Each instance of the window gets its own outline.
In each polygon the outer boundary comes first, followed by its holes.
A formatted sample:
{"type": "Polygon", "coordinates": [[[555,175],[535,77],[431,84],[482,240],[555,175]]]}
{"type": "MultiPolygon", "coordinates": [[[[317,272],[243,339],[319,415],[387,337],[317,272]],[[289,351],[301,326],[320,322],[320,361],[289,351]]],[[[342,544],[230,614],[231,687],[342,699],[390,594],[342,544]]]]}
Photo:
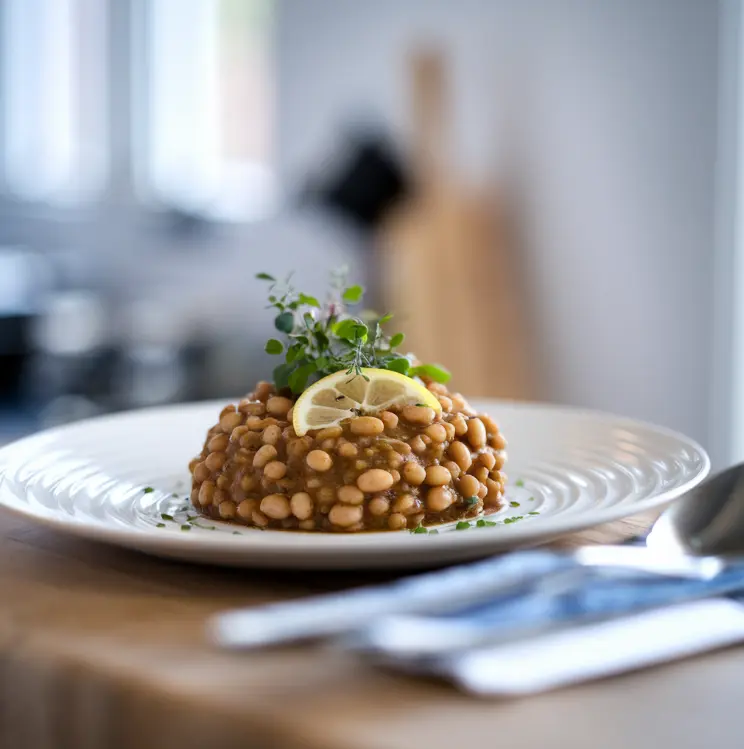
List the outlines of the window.
{"type": "Polygon", "coordinates": [[[143,142],[136,150],[144,157],[137,167],[139,193],[159,203],[226,219],[245,219],[264,212],[271,198],[270,141],[269,4],[267,0],[147,0],[143,7],[145,78],[139,99],[144,123],[143,142]]]}
{"type": "Polygon", "coordinates": [[[106,172],[105,143],[105,0],[4,0],[2,6],[2,89],[4,93],[4,136],[2,146],[3,175],[8,192],[18,199],[60,204],[76,203],[91,197],[102,188],[106,172]]]}
{"type": "Polygon", "coordinates": [[[272,0],[0,0],[0,201],[7,196],[15,203],[48,204],[62,207],[106,201],[112,168],[116,168],[116,206],[138,206],[145,211],[161,207],[175,208],[222,220],[249,220],[265,214],[272,201],[271,136],[272,122],[271,20],[272,0]],[[122,171],[134,174],[133,184],[120,178],[122,171]]]}

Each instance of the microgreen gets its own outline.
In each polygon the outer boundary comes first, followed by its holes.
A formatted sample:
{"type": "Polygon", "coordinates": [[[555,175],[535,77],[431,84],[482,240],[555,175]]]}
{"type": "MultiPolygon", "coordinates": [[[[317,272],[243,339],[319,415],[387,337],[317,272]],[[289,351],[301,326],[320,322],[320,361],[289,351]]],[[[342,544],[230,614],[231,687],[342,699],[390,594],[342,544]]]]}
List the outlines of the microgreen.
{"type": "Polygon", "coordinates": [[[379,315],[366,310],[356,315],[349,312],[349,306],[361,304],[365,289],[359,284],[347,285],[346,271],[334,271],[331,276],[330,290],[325,302],[321,303],[318,298],[296,290],[291,282],[291,276],[282,281],[267,273],[258,273],[255,278],[269,283],[268,306],[275,310],[274,327],[286,339],[270,338],[265,345],[265,351],[272,356],[284,355],[284,361],[274,368],[273,377],[277,389],[288,389],[297,395],[320,378],[335,372],[344,371],[351,376],[364,376],[362,369],[366,367],[387,369],[412,377],[422,377],[446,384],[450,377],[449,372],[441,366],[433,364],[412,364],[411,358],[395,351],[405,340],[404,334],[399,332],[388,334],[382,327],[392,319],[392,314],[379,315]]]}
{"type": "Polygon", "coordinates": [[[524,487],[525,484],[523,479],[519,479],[515,481],[515,486],[520,487],[524,487]]]}
{"type": "Polygon", "coordinates": [[[520,506],[520,503],[515,501],[510,501],[509,504],[509,506],[515,508],[520,506]]]}
{"type": "Polygon", "coordinates": [[[145,493],[145,494],[154,492],[154,488],[148,486],[143,489],[143,493],[145,493]]]}
{"type": "Polygon", "coordinates": [[[471,528],[471,524],[465,521],[461,521],[456,524],[455,529],[458,530],[466,530],[470,528],[471,528]]]}

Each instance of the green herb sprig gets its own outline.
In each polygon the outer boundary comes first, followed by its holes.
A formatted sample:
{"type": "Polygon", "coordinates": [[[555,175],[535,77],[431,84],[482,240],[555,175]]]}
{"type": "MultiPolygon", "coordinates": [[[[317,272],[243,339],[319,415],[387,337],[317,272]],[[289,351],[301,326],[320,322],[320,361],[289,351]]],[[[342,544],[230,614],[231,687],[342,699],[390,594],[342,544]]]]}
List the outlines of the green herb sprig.
{"type": "Polygon", "coordinates": [[[315,297],[296,290],[292,284],[291,275],[281,281],[267,273],[257,273],[257,279],[269,282],[268,306],[276,311],[274,326],[283,337],[268,339],[264,349],[269,355],[284,356],[284,362],[274,368],[273,377],[277,389],[289,388],[294,394],[298,394],[315,381],[334,372],[343,371],[350,375],[364,375],[362,371],[364,367],[387,369],[412,377],[424,377],[442,383],[449,382],[450,374],[444,367],[433,364],[413,364],[412,358],[396,351],[405,340],[404,333],[388,334],[382,327],[392,319],[391,313],[380,316],[373,313],[356,316],[348,311],[349,306],[361,304],[365,291],[361,285],[347,285],[345,270],[332,273],[330,291],[324,304],[315,297]]]}

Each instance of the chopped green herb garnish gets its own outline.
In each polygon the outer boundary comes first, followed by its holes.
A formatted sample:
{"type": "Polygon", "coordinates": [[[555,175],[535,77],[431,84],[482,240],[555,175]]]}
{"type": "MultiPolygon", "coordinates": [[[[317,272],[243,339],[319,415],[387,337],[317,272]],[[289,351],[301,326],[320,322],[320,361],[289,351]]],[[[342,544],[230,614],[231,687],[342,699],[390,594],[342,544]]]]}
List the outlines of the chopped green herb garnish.
{"type": "Polygon", "coordinates": [[[438,529],[434,528],[435,529],[430,529],[428,530],[428,534],[431,535],[439,534],[439,533],[438,529]]]}
{"type": "Polygon", "coordinates": [[[172,497],[175,498],[179,498],[179,494],[174,492],[173,494],[172,492],[172,497]]]}
{"type": "Polygon", "coordinates": [[[268,306],[277,312],[273,325],[286,339],[272,338],[265,343],[266,353],[278,356],[284,354],[284,361],[274,369],[273,378],[277,389],[290,388],[294,394],[298,394],[319,379],[334,372],[344,371],[353,376],[364,376],[361,369],[367,367],[388,369],[409,376],[423,376],[442,383],[449,381],[450,374],[439,365],[425,364],[412,368],[408,358],[394,350],[405,341],[402,333],[387,334],[381,327],[393,317],[389,315],[367,317],[350,315],[346,306],[362,302],[364,290],[360,285],[346,285],[345,272],[332,273],[331,290],[325,303],[321,304],[316,297],[297,291],[290,283],[291,277],[281,281],[266,273],[258,273],[256,278],[269,282],[268,306]]]}
{"type": "Polygon", "coordinates": [[[198,516],[187,515],[186,520],[187,522],[192,523],[196,520],[200,519],[198,517],[198,516]]]}
{"type": "Polygon", "coordinates": [[[466,498],[464,501],[467,507],[468,506],[472,506],[478,503],[479,499],[477,496],[473,496],[466,498]]]}
{"type": "Polygon", "coordinates": [[[515,482],[515,486],[520,487],[524,487],[524,480],[520,478],[515,482]]]}
{"type": "Polygon", "coordinates": [[[484,527],[490,527],[495,526],[498,524],[497,523],[493,521],[489,521],[482,518],[477,521],[476,526],[481,528],[484,527]]]}
{"type": "Polygon", "coordinates": [[[154,492],[154,488],[148,486],[143,489],[143,493],[145,493],[145,494],[154,492]]]}
{"type": "Polygon", "coordinates": [[[538,511],[532,511],[528,512],[528,515],[535,516],[535,515],[539,515],[541,513],[538,511]]]}
{"type": "Polygon", "coordinates": [[[471,524],[465,521],[461,521],[456,524],[455,529],[458,530],[465,530],[471,528],[471,524]]]}
{"type": "Polygon", "coordinates": [[[161,513],[160,517],[164,520],[170,521],[174,521],[174,517],[172,515],[164,513],[161,513]]]}
{"type": "Polygon", "coordinates": [[[419,526],[417,527],[411,531],[411,533],[416,534],[427,534],[428,530],[423,526],[419,526]]]}
{"type": "Polygon", "coordinates": [[[167,527],[166,526],[166,524],[161,522],[156,524],[156,527],[161,528],[167,527]]]}
{"type": "Polygon", "coordinates": [[[233,530],[232,535],[242,535],[242,533],[238,531],[234,531],[233,530]]]}
{"type": "Polygon", "coordinates": [[[528,501],[534,501],[535,499],[535,497],[534,496],[530,496],[528,501]]]}
{"type": "Polygon", "coordinates": [[[509,503],[510,507],[519,507],[520,505],[520,503],[515,501],[510,501],[509,503]]]}
{"type": "Polygon", "coordinates": [[[517,522],[524,519],[524,516],[515,516],[511,517],[508,517],[503,520],[504,524],[509,524],[517,522]]]}
{"type": "Polygon", "coordinates": [[[181,525],[180,530],[183,531],[190,531],[192,526],[184,524],[186,525],[181,525]]]}

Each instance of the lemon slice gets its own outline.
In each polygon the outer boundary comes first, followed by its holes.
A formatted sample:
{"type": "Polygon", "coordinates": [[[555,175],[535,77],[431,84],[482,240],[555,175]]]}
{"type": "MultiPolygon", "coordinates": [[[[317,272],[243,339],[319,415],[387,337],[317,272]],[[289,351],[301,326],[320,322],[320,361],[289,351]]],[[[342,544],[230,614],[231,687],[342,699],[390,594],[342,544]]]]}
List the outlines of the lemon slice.
{"type": "Polygon", "coordinates": [[[324,377],[304,391],[293,407],[293,427],[299,437],[310,431],[329,427],[360,414],[372,414],[396,406],[422,404],[431,408],[437,412],[441,412],[441,406],[436,397],[417,381],[394,371],[372,368],[362,368],[362,376],[340,371],[324,377]]]}

